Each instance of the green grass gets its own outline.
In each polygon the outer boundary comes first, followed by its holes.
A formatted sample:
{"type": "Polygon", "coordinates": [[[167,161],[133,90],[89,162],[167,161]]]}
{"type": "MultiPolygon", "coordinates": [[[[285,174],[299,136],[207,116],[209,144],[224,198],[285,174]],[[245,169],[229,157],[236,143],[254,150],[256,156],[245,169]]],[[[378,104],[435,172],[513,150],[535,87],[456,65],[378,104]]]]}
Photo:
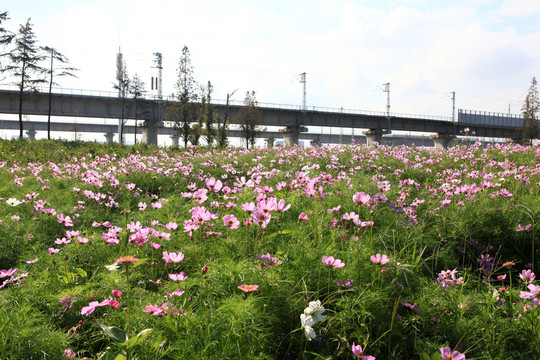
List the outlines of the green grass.
{"type": "Polygon", "coordinates": [[[483,148],[458,146],[445,150],[355,145],[326,148],[225,149],[135,147],[79,142],[39,141],[0,141],[0,270],[17,269],[17,273],[0,278],[6,282],[0,292],[0,359],[60,359],[68,348],[79,358],[115,358],[122,349],[130,359],[353,359],[353,342],[378,359],[440,359],[439,348],[448,346],[466,354],[467,359],[532,359],[540,357],[539,310],[531,300],[519,297],[528,287],[518,276],[524,268],[538,271],[538,243],[540,199],[539,148],[510,145],[483,148]],[[292,205],[286,212],[274,211],[266,227],[247,223],[249,216],[241,204],[262,200],[263,195],[292,205]],[[327,320],[313,324],[317,337],[309,341],[301,327],[300,316],[310,302],[320,300],[327,320]],[[194,208],[201,206],[214,215],[191,234],[183,229],[194,208]],[[208,199],[199,205],[190,196],[197,189],[206,189],[206,180],[213,177],[224,183],[219,192],[207,191],[208,199]],[[103,305],[89,315],[81,315],[82,308],[113,297],[111,290],[122,290],[118,308],[103,305]],[[440,271],[455,270],[464,283],[444,289],[436,280],[440,271]],[[127,254],[141,260],[126,275],[123,269],[112,271],[106,267],[127,254]],[[39,200],[58,214],[71,217],[75,226],[66,228],[55,216],[34,208],[39,200]],[[128,225],[139,222],[142,229],[142,245],[128,243],[128,225]],[[118,228],[118,243],[106,243],[102,238],[110,229],[92,224],[109,222],[118,228]],[[102,329],[111,325],[128,332],[131,342],[121,343],[102,329]],[[367,206],[353,203],[353,194],[362,191],[379,200],[367,206]],[[183,252],[184,260],[166,266],[162,252],[183,252]],[[322,256],[333,256],[347,264],[338,270],[322,264],[322,256]],[[241,223],[238,229],[228,229],[223,222],[224,215],[234,214],[241,223]],[[254,257],[268,253],[282,263],[266,267],[254,257]],[[371,264],[370,255],[385,254],[391,261],[384,265],[371,264]],[[150,305],[169,308],[160,316],[141,311],[150,305]],[[256,181],[253,187],[237,188],[235,184],[241,176],[256,181]],[[80,231],[68,244],[56,244],[69,230],[80,231]],[[493,256],[492,266],[481,270],[479,257],[493,256]],[[258,290],[246,294],[237,288],[241,284],[258,285],[258,290]],[[154,329],[138,345],[136,335],[145,329],[154,329]],[[168,275],[184,272],[187,279],[173,282],[168,275]],[[70,308],[58,301],[67,295],[74,299],[70,308]],[[341,218],[352,212],[358,215],[359,223],[341,218]],[[353,282],[350,288],[338,287],[336,280],[353,282]],[[7,204],[9,197],[24,202],[14,207],[7,204]],[[164,228],[171,221],[179,224],[176,230],[164,228]],[[179,289],[185,293],[169,298],[167,294],[179,289]],[[531,225],[528,231],[515,231],[520,226],[531,225]],[[77,243],[77,236],[88,239],[88,243],[77,243]],[[298,218],[302,212],[310,218],[304,222],[298,218]],[[13,281],[9,280],[27,272],[28,276],[13,281]],[[385,180],[391,188],[379,190],[385,180]],[[55,254],[49,253],[49,247],[61,250],[55,254]],[[141,202],[148,208],[139,210],[141,202]]]}

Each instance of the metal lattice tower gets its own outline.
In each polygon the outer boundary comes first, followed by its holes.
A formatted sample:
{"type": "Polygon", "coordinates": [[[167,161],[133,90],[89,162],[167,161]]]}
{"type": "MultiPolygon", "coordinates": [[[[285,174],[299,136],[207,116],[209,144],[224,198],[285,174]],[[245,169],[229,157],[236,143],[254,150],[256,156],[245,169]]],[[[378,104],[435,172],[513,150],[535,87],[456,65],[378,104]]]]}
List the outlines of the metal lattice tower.
{"type": "Polygon", "coordinates": [[[306,109],[307,104],[306,99],[306,74],[305,72],[300,74],[301,77],[299,82],[303,84],[303,98],[302,109],[304,112],[308,109],[306,109]]]}

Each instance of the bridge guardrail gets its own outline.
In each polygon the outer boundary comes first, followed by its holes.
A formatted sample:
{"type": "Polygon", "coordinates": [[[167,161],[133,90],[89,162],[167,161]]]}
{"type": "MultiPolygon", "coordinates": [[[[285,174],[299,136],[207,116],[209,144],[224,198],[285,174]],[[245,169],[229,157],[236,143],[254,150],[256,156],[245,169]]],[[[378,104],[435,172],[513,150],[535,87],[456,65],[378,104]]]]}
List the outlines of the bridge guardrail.
{"type": "MultiPolygon", "coordinates": [[[[59,87],[53,87],[52,92],[56,94],[60,94],[84,96],[113,97],[117,97],[118,93],[114,91],[75,89],[59,87]]],[[[362,110],[341,108],[308,106],[305,111],[312,112],[323,112],[362,115],[372,115],[386,117],[388,113],[378,111],[362,110]]],[[[452,121],[452,117],[429,115],[412,114],[402,113],[394,113],[390,112],[390,117],[431,120],[452,121]]],[[[263,108],[291,110],[295,110],[299,111],[303,110],[301,105],[270,103],[259,103],[258,105],[263,108]]],[[[7,84],[0,84],[0,90],[18,91],[18,86],[7,84]]],[[[218,105],[226,105],[227,100],[214,99],[211,104],[218,105]]],[[[244,106],[243,101],[239,101],[229,100],[229,105],[234,106],[244,106]]],[[[149,94],[145,94],[143,98],[149,100],[158,100],[157,95],[149,94]]],[[[37,91],[46,93],[49,91],[49,87],[38,87],[37,91]]],[[[172,95],[162,97],[164,101],[176,100],[172,95]]]]}

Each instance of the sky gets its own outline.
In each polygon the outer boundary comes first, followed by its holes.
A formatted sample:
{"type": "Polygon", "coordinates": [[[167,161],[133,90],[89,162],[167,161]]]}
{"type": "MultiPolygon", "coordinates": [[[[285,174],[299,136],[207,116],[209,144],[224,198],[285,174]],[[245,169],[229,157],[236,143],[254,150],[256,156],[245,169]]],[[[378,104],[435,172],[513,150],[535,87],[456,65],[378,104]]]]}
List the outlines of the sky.
{"type": "Polygon", "coordinates": [[[14,32],[30,18],[39,45],[54,47],[70,60],[70,65],[79,69],[77,78],[57,79],[64,89],[112,91],[116,75],[116,55],[121,50],[129,76],[136,74],[145,82],[148,94],[156,94],[150,88],[151,76],[157,76],[154,52],[163,54],[163,95],[175,94],[176,71],[183,47],[188,47],[196,81],[203,86],[210,80],[214,88],[213,99],[223,99],[234,92],[232,99],[242,102],[247,91],[255,91],[259,103],[302,105],[303,91],[300,74],[306,72],[306,102],[308,107],[325,107],[386,112],[387,100],[384,84],[390,83],[390,112],[452,117],[452,92],[455,92],[456,115],[458,109],[519,114],[533,76],[540,76],[540,0],[259,0],[94,0],[90,1],[68,0],[3,0],[0,12],[7,11],[10,19],[2,25],[14,32]]]}

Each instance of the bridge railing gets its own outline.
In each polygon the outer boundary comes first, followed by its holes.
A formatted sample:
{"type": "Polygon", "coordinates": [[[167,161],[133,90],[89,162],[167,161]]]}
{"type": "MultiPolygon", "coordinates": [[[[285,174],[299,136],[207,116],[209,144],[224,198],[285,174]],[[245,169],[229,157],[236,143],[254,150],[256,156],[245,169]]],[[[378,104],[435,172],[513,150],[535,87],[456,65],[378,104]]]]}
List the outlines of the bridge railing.
{"type": "MultiPolygon", "coordinates": [[[[52,93],[59,94],[79,96],[114,97],[118,97],[118,91],[89,90],[85,89],[75,89],[60,87],[52,87],[52,93]]],[[[337,113],[357,115],[368,115],[386,117],[386,112],[353,109],[326,107],[308,106],[305,111],[312,112],[324,112],[337,114],[337,113]]],[[[397,113],[390,112],[390,117],[431,120],[452,121],[451,117],[428,115],[397,113]]],[[[271,103],[259,103],[258,105],[263,108],[303,111],[302,105],[271,103]]],[[[17,91],[19,90],[17,86],[8,84],[0,84],[0,90],[17,91]]],[[[158,100],[157,95],[145,93],[142,98],[149,100],[158,100]]],[[[243,101],[239,101],[229,100],[229,105],[237,107],[245,105],[243,101]]],[[[225,100],[214,99],[211,104],[218,105],[226,105],[227,101],[225,100]]],[[[49,87],[37,87],[36,90],[43,93],[48,93],[49,87]]],[[[176,99],[172,96],[162,96],[162,100],[169,101],[176,99]]]]}

